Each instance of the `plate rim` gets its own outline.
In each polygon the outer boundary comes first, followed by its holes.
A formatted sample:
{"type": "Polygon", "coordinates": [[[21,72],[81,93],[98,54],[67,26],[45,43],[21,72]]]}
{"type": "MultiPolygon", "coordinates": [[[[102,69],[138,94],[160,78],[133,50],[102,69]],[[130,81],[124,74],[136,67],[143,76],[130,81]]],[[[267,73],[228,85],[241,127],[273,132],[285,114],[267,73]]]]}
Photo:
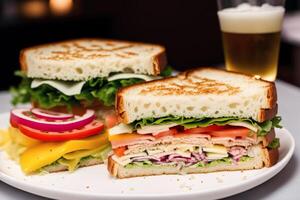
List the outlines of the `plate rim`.
{"type": "MultiPolygon", "coordinates": [[[[77,197],[84,198],[98,198],[123,199],[156,198],[176,198],[191,197],[201,195],[202,191],[192,191],[184,193],[177,193],[155,194],[101,194],[101,195],[93,193],[88,194],[84,192],[68,190],[69,189],[50,189],[45,186],[37,186],[33,184],[21,182],[15,177],[9,176],[0,169],[0,180],[9,185],[13,187],[29,193],[35,194],[40,196],[53,198],[54,196],[58,196],[65,195],[72,196],[76,195],[77,197]],[[43,192],[43,194],[39,194],[38,190],[43,192]],[[31,192],[30,188],[35,189],[31,192]],[[50,195],[43,195],[47,193],[50,195]]],[[[287,165],[291,158],[294,153],[295,147],[295,140],[291,133],[285,128],[279,130],[285,132],[286,136],[291,143],[291,145],[288,149],[288,151],[284,157],[280,161],[276,163],[277,167],[276,169],[266,171],[257,175],[244,180],[242,184],[243,188],[235,189],[241,183],[234,183],[227,185],[220,186],[215,188],[210,188],[204,190],[206,195],[215,193],[216,192],[221,193],[219,192],[227,191],[233,188],[236,190],[225,196],[222,196],[222,198],[226,197],[246,191],[259,185],[265,182],[270,179],[276,175],[287,165]]],[[[7,117],[8,113],[0,113],[0,119],[7,117]]]]}

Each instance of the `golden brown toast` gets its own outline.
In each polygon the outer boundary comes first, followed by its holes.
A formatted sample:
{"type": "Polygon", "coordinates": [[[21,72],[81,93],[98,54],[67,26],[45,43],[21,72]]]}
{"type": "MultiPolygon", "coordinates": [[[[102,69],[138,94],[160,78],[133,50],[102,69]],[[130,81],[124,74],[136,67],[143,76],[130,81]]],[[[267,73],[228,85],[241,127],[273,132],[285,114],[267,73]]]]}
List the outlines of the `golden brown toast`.
{"type": "Polygon", "coordinates": [[[210,68],[200,68],[184,72],[175,77],[138,84],[121,89],[117,94],[116,101],[116,109],[120,119],[125,123],[129,123],[143,118],[152,117],[156,118],[163,117],[168,115],[199,118],[200,117],[210,117],[214,118],[221,117],[228,117],[251,118],[259,122],[273,118],[277,112],[277,97],[275,84],[272,82],[264,81],[247,75],[210,68]]]}
{"type": "Polygon", "coordinates": [[[41,45],[24,49],[20,52],[20,59],[21,69],[26,72],[28,77],[37,78],[67,80],[71,80],[75,81],[80,80],[86,80],[95,77],[106,77],[112,72],[127,72],[152,75],[158,75],[165,66],[167,61],[166,60],[165,47],[158,45],[141,43],[115,40],[88,38],[84,38],[80,39],[77,39],[53,43],[41,45]]]}

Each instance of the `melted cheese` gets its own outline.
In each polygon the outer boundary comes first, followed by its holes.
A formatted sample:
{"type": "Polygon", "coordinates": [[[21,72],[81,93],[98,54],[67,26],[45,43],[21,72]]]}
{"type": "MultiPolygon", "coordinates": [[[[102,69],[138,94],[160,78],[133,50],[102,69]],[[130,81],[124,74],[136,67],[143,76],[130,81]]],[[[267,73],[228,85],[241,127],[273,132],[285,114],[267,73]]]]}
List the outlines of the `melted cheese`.
{"type": "Polygon", "coordinates": [[[6,143],[7,145],[7,143],[9,140],[9,131],[7,130],[0,130],[0,147],[3,147],[6,143]]]}
{"type": "Polygon", "coordinates": [[[239,126],[247,128],[255,132],[259,131],[258,130],[258,128],[248,123],[244,122],[232,122],[234,123],[230,123],[229,125],[234,126],[239,126]]]}
{"type": "Polygon", "coordinates": [[[28,148],[35,145],[40,143],[40,141],[30,138],[25,135],[24,135],[16,128],[10,127],[6,130],[4,130],[1,132],[0,141],[0,145],[1,149],[4,149],[10,158],[11,159],[17,161],[19,161],[19,156],[28,148]]]}
{"type": "Polygon", "coordinates": [[[102,158],[106,157],[103,155],[106,154],[110,151],[110,146],[107,139],[107,133],[102,134],[94,136],[79,140],[73,140],[62,142],[42,142],[38,140],[33,139],[22,134],[17,128],[10,127],[6,130],[1,130],[0,135],[0,147],[4,149],[11,159],[15,160],[19,162],[23,171],[28,174],[38,170],[43,167],[53,163],[58,160],[62,164],[68,166],[68,169],[71,171],[75,170],[81,158],[92,155],[93,156],[99,155],[102,158]]]}
{"type": "Polygon", "coordinates": [[[206,156],[207,159],[210,160],[214,160],[221,159],[227,157],[228,157],[228,156],[227,152],[226,154],[212,153],[207,153],[206,156]]]}
{"type": "Polygon", "coordinates": [[[58,90],[66,95],[71,96],[82,93],[81,92],[82,88],[84,85],[86,81],[81,81],[77,82],[73,81],[66,81],[52,80],[34,79],[31,84],[31,88],[36,88],[44,84],[45,84],[49,85],[58,90]]]}
{"type": "Polygon", "coordinates": [[[119,157],[115,155],[112,156],[113,161],[114,160],[121,165],[124,166],[130,163],[131,162],[132,162],[131,158],[135,157],[146,156],[148,155],[144,152],[141,153],[128,155],[120,157],[119,157]]]}
{"type": "Polygon", "coordinates": [[[107,144],[107,135],[102,134],[79,140],[72,140],[64,142],[55,142],[57,143],[52,142],[42,143],[29,148],[21,155],[20,160],[20,164],[23,171],[28,174],[34,172],[42,167],[46,166],[54,162],[66,154],[77,151],[84,150],[88,150],[95,149],[107,144]]]}
{"type": "Polygon", "coordinates": [[[133,131],[132,127],[123,123],[121,123],[113,127],[108,130],[109,136],[111,136],[121,134],[128,133],[132,133],[133,131]]]}
{"type": "Polygon", "coordinates": [[[58,162],[59,163],[68,167],[68,171],[73,171],[78,167],[78,163],[79,163],[81,158],[76,158],[74,159],[69,160],[65,159],[59,159],[58,162]]]}
{"type": "Polygon", "coordinates": [[[212,153],[223,154],[227,154],[227,148],[221,145],[213,145],[209,147],[203,147],[203,151],[206,152],[212,153]]]}
{"type": "Polygon", "coordinates": [[[162,132],[167,131],[172,127],[177,126],[177,124],[176,123],[172,123],[170,124],[156,125],[152,125],[144,126],[141,128],[137,129],[137,133],[142,134],[151,134],[156,135],[158,133],[162,132]]]}
{"type": "Polygon", "coordinates": [[[106,146],[101,146],[101,147],[93,149],[83,150],[81,150],[69,153],[62,156],[64,158],[68,160],[76,159],[77,158],[81,158],[91,155],[95,154],[108,147],[106,146]]]}
{"type": "Polygon", "coordinates": [[[25,147],[31,147],[37,144],[42,143],[40,141],[29,137],[23,134],[19,131],[19,129],[13,127],[9,127],[8,130],[9,136],[9,140],[14,143],[20,145],[21,145],[25,147]]]}

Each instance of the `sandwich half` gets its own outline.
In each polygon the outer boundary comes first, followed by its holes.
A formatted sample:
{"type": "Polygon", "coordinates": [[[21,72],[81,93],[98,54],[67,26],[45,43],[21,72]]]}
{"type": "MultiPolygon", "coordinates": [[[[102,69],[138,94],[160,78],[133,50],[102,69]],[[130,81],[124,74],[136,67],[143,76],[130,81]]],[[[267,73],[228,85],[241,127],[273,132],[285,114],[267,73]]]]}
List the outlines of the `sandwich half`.
{"type": "Polygon", "coordinates": [[[166,64],[166,60],[165,47],[157,45],[114,40],[98,39],[78,39],[42,45],[23,49],[20,54],[20,59],[21,71],[17,72],[23,79],[20,85],[12,90],[14,104],[31,102],[34,107],[58,111],[78,113],[84,108],[91,108],[101,111],[96,113],[103,117],[104,113],[110,113],[114,105],[115,93],[119,88],[141,82],[156,79],[161,74],[166,64]]]}
{"type": "Polygon", "coordinates": [[[274,165],[278,159],[279,140],[275,134],[274,128],[279,126],[281,118],[277,116],[277,100],[275,84],[241,74],[210,68],[200,68],[179,74],[178,76],[139,84],[121,89],[117,94],[116,105],[116,111],[121,123],[108,130],[111,144],[114,153],[108,159],[108,169],[111,175],[118,178],[124,178],[140,176],[189,173],[201,173],[223,171],[257,169],[274,165]]]}
{"type": "Polygon", "coordinates": [[[114,125],[116,120],[113,108],[116,92],[119,88],[137,83],[160,78],[160,75],[168,75],[167,71],[161,72],[166,64],[165,48],[157,45],[120,41],[97,39],[78,39],[73,40],[36,46],[22,50],[20,54],[20,63],[22,71],[17,73],[23,78],[21,84],[16,88],[12,89],[14,104],[32,102],[32,108],[13,109],[10,114],[10,126],[5,135],[6,141],[1,144],[11,158],[17,161],[24,173],[29,174],[40,172],[74,171],[78,168],[103,163],[111,149],[107,135],[103,129],[114,125]]]}

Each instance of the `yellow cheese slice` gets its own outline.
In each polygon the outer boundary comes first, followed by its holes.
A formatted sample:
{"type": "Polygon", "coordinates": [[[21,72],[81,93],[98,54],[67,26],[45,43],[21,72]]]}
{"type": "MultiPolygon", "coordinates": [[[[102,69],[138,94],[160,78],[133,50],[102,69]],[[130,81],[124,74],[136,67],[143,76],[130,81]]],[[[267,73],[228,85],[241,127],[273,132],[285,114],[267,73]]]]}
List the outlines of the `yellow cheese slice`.
{"type": "Polygon", "coordinates": [[[226,154],[212,153],[208,153],[206,154],[207,158],[207,159],[212,160],[216,160],[221,159],[229,156],[228,155],[226,152],[226,154]]]}
{"type": "Polygon", "coordinates": [[[223,154],[227,154],[227,148],[225,146],[221,145],[214,145],[207,147],[203,147],[203,151],[212,153],[223,154]]]}
{"type": "Polygon", "coordinates": [[[78,164],[81,158],[77,158],[69,160],[65,159],[59,159],[58,161],[59,163],[68,167],[68,171],[72,171],[71,172],[75,170],[78,166],[78,164]]]}
{"type": "Polygon", "coordinates": [[[2,148],[8,155],[12,160],[19,161],[19,156],[29,147],[31,147],[37,144],[42,143],[40,141],[30,138],[20,132],[17,128],[11,127],[10,127],[6,130],[2,130],[0,134],[0,148],[2,148]]]}
{"type": "Polygon", "coordinates": [[[10,139],[12,143],[17,143],[15,144],[21,145],[26,147],[30,147],[35,145],[41,143],[41,141],[31,138],[23,134],[19,131],[19,129],[13,127],[9,127],[8,130],[10,139]]]}
{"type": "Polygon", "coordinates": [[[36,88],[40,86],[41,85],[46,84],[51,86],[55,88],[61,92],[68,96],[77,95],[75,94],[80,94],[83,87],[86,81],[66,81],[52,80],[34,79],[31,83],[31,88],[36,88]]]}
{"type": "Polygon", "coordinates": [[[7,143],[9,140],[9,134],[8,130],[0,130],[0,147],[3,147],[6,143],[7,145],[7,143]]]}
{"type": "Polygon", "coordinates": [[[76,151],[83,150],[94,149],[102,146],[108,143],[107,134],[102,134],[79,140],[72,140],[64,142],[51,142],[43,143],[39,144],[27,149],[20,157],[20,164],[22,169],[26,174],[34,172],[42,167],[46,166],[54,162],[66,154],[76,151]]]}
{"type": "Polygon", "coordinates": [[[63,158],[70,160],[74,159],[81,158],[91,155],[92,155],[102,150],[108,146],[106,145],[100,147],[99,148],[87,150],[82,150],[69,153],[64,155],[63,158]]]}

